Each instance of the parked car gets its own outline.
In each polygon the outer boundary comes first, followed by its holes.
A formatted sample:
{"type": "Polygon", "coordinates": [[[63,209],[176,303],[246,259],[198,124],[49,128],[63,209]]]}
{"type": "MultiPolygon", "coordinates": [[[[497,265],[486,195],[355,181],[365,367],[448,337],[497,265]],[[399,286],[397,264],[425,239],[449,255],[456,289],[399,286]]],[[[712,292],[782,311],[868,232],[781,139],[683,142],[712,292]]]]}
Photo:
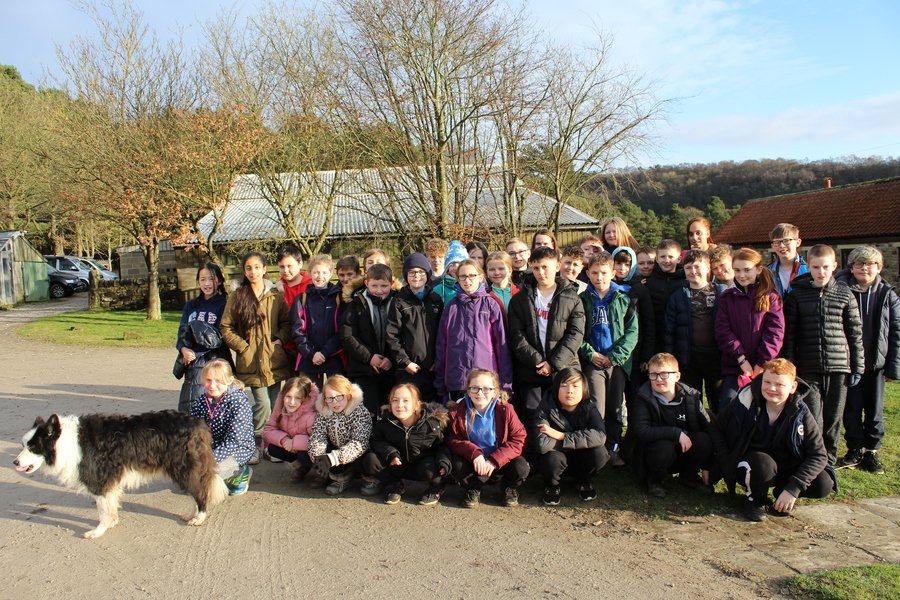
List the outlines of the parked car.
{"type": "Polygon", "coordinates": [[[76,291],[83,291],[87,289],[87,282],[79,277],[75,272],[67,271],[61,271],[48,265],[49,291],[50,297],[56,299],[73,295],[76,291]]]}
{"type": "Polygon", "coordinates": [[[91,262],[93,260],[85,258],[68,255],[43,255],[49,264],[59,270],[68,271],[72,271],[80,273],[84,278],[89,280],[91,271],[96,270],[99,272],[101,279],[108,280],[118,279],[118,275],[110,271],[103,269],[91,262]]]}
{"type": "Polygon", "coordinates": [[[114,280],[119,279],[118,274],[104,267],[97,260],[85,257],[79,257],[80,261],[87,264],[101,273],[101,278],[105,280],[114,280]]]}

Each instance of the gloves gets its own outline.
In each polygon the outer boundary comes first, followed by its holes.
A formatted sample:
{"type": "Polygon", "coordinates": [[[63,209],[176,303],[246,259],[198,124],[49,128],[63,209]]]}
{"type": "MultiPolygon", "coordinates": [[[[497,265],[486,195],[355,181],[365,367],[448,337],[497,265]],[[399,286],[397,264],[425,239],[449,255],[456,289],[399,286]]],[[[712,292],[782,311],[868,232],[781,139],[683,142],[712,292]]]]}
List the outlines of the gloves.
{"type": "Polygon", "coordinates": [[[855,386],[860,382],[861,378],[861,374],[857,373],[854,373],[850,375],[848,386],[850,387],[854,387],[855,386]]]}

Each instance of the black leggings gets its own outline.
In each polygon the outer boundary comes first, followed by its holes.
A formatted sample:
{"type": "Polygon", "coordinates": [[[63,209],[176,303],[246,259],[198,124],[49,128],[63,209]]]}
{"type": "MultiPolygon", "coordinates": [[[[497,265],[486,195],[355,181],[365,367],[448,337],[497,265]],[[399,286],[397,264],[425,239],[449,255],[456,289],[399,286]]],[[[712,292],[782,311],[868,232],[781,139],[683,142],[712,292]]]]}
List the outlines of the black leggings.
{"type": "Polygon", "coordinates": [[[484,484],[500,479],[505,487],[517,488],[526,480],[530,471],[530,465],[524,457],[519,456],[500,468],[495,470],[490,478],[476,475],[472,462],[454,454],[452,461],[452,472],[455,479],[461,486],[467,489],[475,489],[480,490],[484,484]]]}
{"type": "Polygon", "coordinates": [[[608,460],[609,454],[604,446],[594,448],[560,451],[554,450],[540,455],[537,461],[537,467],[545,481],[546,486],[558,486],[563,475],[568,474],[573,476],[578,484],[585,484],[590,483],[591,478],[601,470],[608,460]]]}
{"type": "Polygon", "coordinates": [[[384,463],[376,453],[368,452],[363,458],[362,463],[363,473],[367,476],[376,478],[382,483],[388,485],[400,485],[403,479],[421,481],[425,481],[434,486],[440,485],[442,478],[439,472],[439,468],[434,457],[429,455],[420,457],[414,462],[397,466],[384,463]]]}

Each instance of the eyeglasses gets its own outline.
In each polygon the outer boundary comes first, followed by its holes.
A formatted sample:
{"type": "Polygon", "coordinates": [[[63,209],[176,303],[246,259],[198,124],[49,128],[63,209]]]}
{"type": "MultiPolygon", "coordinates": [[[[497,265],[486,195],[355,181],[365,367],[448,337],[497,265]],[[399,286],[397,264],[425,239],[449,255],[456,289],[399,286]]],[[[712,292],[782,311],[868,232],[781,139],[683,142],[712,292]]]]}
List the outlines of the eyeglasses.
{"type": "Polygon", "coordinates": [[[412,269],[407,272],[407,277],[422,277],[426,275],[425,271],[421,269],[412,269]]]}
{"type": "Polygon", "coordinates": [[[464,280],[472,280],[476,279],[480,276],[476,273],[477,274],[458,275],[460,274],[457,275],[457,279],[461,281],[464,280]]]}
{"type": "Polygon", "coordinates": [[[508,252],[508,253],[511,257],[515,257],[524,255],[529,253],[531,251],[527,249],[523,249],[525,250],[513,251],[508,252]]]}
{"type": "Polygon", "coordinates": [[[771,246],[775,247],[784,246],[788,246],[792,242],[797,240],[792,238],[785,238],[783,239],[771,240],[771,246]]]}
{"type": "Polygon", "coordinates": [[[852,267],[857,268],[865,268],[869,269],[874,268],[878,266],[878,263],[874,262],[855,262],[857,263],[853,263],[852,267]]]}
{"type": "Polygon", "coordinates": [[[675,374],[677,372],[648,372],[648,378],[652,381],[656,380],[667,381],[671,375],[675,374]]]}
{"type": "Polygon", "coordinates": [[[494,391],[494,387],[483,387],[471,386],[467,388],[470,395],[481,394],[490,395],[494,391]]]}
{"type": "Polygon", "coordinates": [[[333,396],[326,396],[324,397],[324,401],[328,403],[337,403],[343,401],[345,397],[345,395],[335,395],[333,396]]]}

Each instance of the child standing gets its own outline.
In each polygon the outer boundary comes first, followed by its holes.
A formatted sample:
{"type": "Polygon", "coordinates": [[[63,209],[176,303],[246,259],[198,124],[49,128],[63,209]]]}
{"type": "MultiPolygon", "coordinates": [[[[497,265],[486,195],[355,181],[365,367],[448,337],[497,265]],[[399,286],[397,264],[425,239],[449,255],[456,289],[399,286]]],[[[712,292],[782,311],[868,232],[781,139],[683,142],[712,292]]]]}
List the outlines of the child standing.
{"type": "Polygon", "coordinates": [[[892,285],[881,278],[880,273],[883,267],[883,256],[876,247],[863,246],[852,250],[847,260],[851,267],[837,274],[837,281],[847,284],[855,297],[860,311],[865,361],[865,369],[858,385],[849,388],[843,419],[848,453],[837,463],[842,467],[855,467],[873,473],[884,473],[884,468],[877,456],[884,436],[883,410],[885,379],[900,379],[900,300],[892,285]]]}
{"type": "Polygon", "coordinates": [[[241,383],[234,378],[229,363],[222,359],[214,359],[202,369],[201,377],[205,392],[190,405],[190,415],[204,420],[210,429],[213,441],[213,451],[220,473],[228,487],[230,495],[241,495],[247,491],[252,471],[248,463],[256,452],[256,447],[253,428],[253,417],[248,400],[241,383]]]}
{"type": "Polygon", "coordinates": [[[391,505],[399,503],[404,491],[403,479],[428,482],[428,488],[419,501],[421,505],[430,506],[438,503],[444,488],[443,480],[451,471],[450,455],[444,443],[444,433],[449,421],[448,412],[441,407],[433,410],[423,405],[417,388],[408,382],[395,386],[390,392],[389,411],[383,411],[375,424],[371,441],[371,451],[366,454],[363,460],[363,470],[369,481],[362,488],[363,495],[376,495],[383,486],[386,492],[385,503],[391,505]]]}
{"type": "Polygon", "coordinates": [[[327,254],[318,254],[309,259],[309,273],[312,285],[296,298],[290,312],[293,337],[298,353],[294,369],[312,378],[318,385],[322,385],[327,374],[334,374],[343,372],[342,349],[339,331],[342,308],[340,286],[331,282],[333,267],[332,257],[327,254]]]}
{"type": "Polygon", "coordinates": [[[666,491],[663,484],[671,473],[679,473],[679,481],[688,486],[709,492],[709,471],[712,460],[713,448],[709,432],[709,419],[703,408],[701,396],[698,391],[680,382],[681,377],[678,362],[672,354],[658,353],[649,360],[648,381],[639,389],[635,403],[628,436],[634,445],[632,465],[638,478],[646,478],[649,495],[658,498],[666,497],[666,491]]]}
{"type": "Polygon", "coordinates": [[[638,245],[625,221],[620,217],[614,216],[607,219],[601,227],[602,236],[603,250],[611,254],[614,249],[621,246],[627,246],[635,249],[638,245]]]}
{"type": "Polygon", "coordinates": [[[626,398],[630,400],[637,388],[646,381],[647,362],[654,352],[655,344],[655,323],[652,300],[646,286],[641,283],[641,278],[636,267],[637,257],[635,251],[627,246],[623,246],[615,249],[612,254],[614,263],[614,282],[629,295],[632,307],[636,312],[638,319],[638,342],[633,352],[632,367],[631,372],[626,374],[630,377],[630,384],[627,389],[626,398]]]}
{"type": "Polygon", "coordinates": [[[511,279],[512,267],[512,261],[508,254],[504,251],[489,254],[486,262],[487,268],[487,285],[490,295],[499,301],[504,308],[504,312],[508,311],[509,303],[512,297],[519,291],[519,287],[512,283],[511,279]]]}
{"type": "Polygon", "coordinates": [[[457,296],[444,308],[438,329],[435,353],[435,385],[439,399],[455,402],[465,394],[466,377],[471,370],[476,368],[489,369],[500,374],[500,381],[504,390],[512,391],[512,371],[507,341],[506,328],[502,305],[487,293],[483,274],[475,261],[465,260],[459,266],[457,272],[459,279],[457,296]]]}
{"type": "MultiPolygon", "coordinates": [[[[261,441],[263,428],[271,413],[271,408],[277,398],[281,381],[292,375],[292,365],[282,344],[291,340],[289,310],[281,294],[265,285],[266,263],[264,257],[255,251],[244,256],[242,260],[243,281],[238,289],[228,296],[220,327],[223,340],[236,353],[235,364],[236,376],[250,389],[253,400],[254,426],[257,440],[261,441]]],[[[250,460],[250,464],[256,464],[259,459],[258,453],[250,460]]]]}
{"type": "Polygon", "coordinates": [[[723,291],[719,296],[715,321],[715,336],[721,355],[722,390],[717,409],[720,411],[737,396],[738,390],[752,378],[761,373],[763,364],[779,355],[784,337],[784,317],[781,300],[775,291],[772,273],[762,265],[762,257],[757,251],[747,248],[740,248],[734,255],[735,287],[723,291]]]}
{"type": "Polygon", "coordinates": [[[476,261],[483,270],[486,270],[486,259],[488,255],[488,251],[485,244],[476,240],[471,240],[465,244],[465,248],[468,254],[468,258],[476,261]]]}
{"type": "Polygon", "coordinates": [[[473,508],[479,504],[483,485],[493,480],[501,479],[503,484],[503,505],[509,507],[518,506],[518,488],[527,478],[530,466],[522,455],[526,439],[526,432],[514,409],[507,401],[506,393],[501,391],[499,378],[495,372],[483,369],[474,369],[468,375],[465,382],[466,392],[462,400],[452,407],[450,413],[450,427],[446,443],[452,455],[452,471],[454,479],[467,491],[461,505],[467,508],[473,508]]]}
{"type": "Polygon", "coordinates": [[[665,330],[665,311],[669,296],[675,291],[682,287],[685,279],[683,268],[679,263],[681,251],[681,247],[675,240],[667,239],[661,241],[657,247],[656,258],[656,263],[650,276],[645,284],[650,294],[654,312],[654,322],[656,337],[654,344],[654,353],[663,347],[663,334],[665,330]]]}
{"type": "Polygon", "coordinates": [[[319,393],[317,388],[308,377],[300,376],[286,380],[277,399],[271,415],[263,430],[263,438],[266,445],[268,455],[276,459],[290,463],[293,471],[293,479],[300,482],[310,470],[311,464],[308,453],[310,435],[317,415],[316,402],[319,393]]]}
{"type": "Polygon", "coordinates": [[[343,297],[347,305],[342,318],[340,337],[348,359],[346,372],[363,390],[366,406],[372,414],[376,414],[380,406],[386,402],[389,389],[393,386],[394,368],[387,341],[387,324],[394,298],[392,289],[393,277],[390,267],[380,264],[376,264],[368,268],[364,277],[365,290],[351,298],[343,297]]]}
{"type": "Polygon", "coordinates": [[[456,276],[458,267],[463,261],[469,260],[468,253],[463,245],[457,240],[453,240],[450,244],[444,259],[443,277],[440,282],[434,286],[433,290],[440,298],[443,305],[446,306],[455,296],[457,292],[456,286],[457,282],[456,276]]]}
{"type": "Polygon", "coordinates": [[[622,466],[624,462],[619,454],[618,448],[624,427],[624,394],[627,381],[627,374],[631,372],[633,354],[639,335],[638,320],[634,310],[630,310],[630,299],[620,286],[613,282],[613,259],[608,253],[603,252],[592,257],[587,270],[592,285],[581,296],[584,313],[587,319],[580,349],[582,367],[587,377],[591,398],[604,418],[611,466],[622,466]]]}
{"type": "Polygon", "coordinates": [[[781,357],[764,363],[762,375],[740,391],[736,401],[724,406],[714,420],[710,429],[715,455],[727,485],[733,491],[738,481],[746,488],[745,519],[762,522],[766,517],[766,507],[770,488],[774,491],[775,501],[769,504],[769,510],[780,516],[791,513],[798,497],[821,498],[826,496],[836,487],[833,472],[828,466],[824,443],[816,421],[804,400],[810,389],[798,377],[794,365],[781,357]]]}
{"type": "Polygon", "coordinates": [[[646,285],[647,281],[652,274],[656,264],[656,249],[650,246],[641,246],[636,250],[637,258],[638,275],[642,284],[646,285]]]}
{"type": "Polygon", "coordinates": [[[713,282],[728,288],[734,287],[734,274],[732,266],[732,247],[728,244],[718,244],[718,245],[709,251],[710,270],[714,277],[713,282]]]}
{"type": "Polygon", "coordinates": [[[798,374],[811,388],[806,401],[823,435],[829,465],[835,466],[840,426],[847,395],[847,387],[858,385],[865,368],[862,333],[858,305],[850,289],[844,284],[836,282],[832,275],[836,266],[836,258],[832,247],[819,244],[810,248],[807,257],[809,273],[796,278],[784,299],[785,332],[782,356],[795,364],[798,374]]]}
{"type": "Polygon", "coordinates": [[[191,403],[203,393],[201,374],[202,368],[210,361],[216,358],[230,359],[230,353],[222,341],[219,326],[226,302],[226,294],[222,272],[217,264],[209,262],[198,268],[197,279],[200,295],[186,303],[179,327],[176,347],[180,352],[185,369],[184,380],[179,398],[178,411],[185,413],[189,412],[191,403]]]}
{"type": "Polygon", "coordinates": [[[311,280],[307,273],[303,271],[303,257],[300,249],[295,246],[290,245],[281,247],[276,256],[276,261],[281,277],[275,288],[283,294],[285,302],[288,307],[292,306],[295,299],[305,291],[311,280]]]}
{"type": "Polygon", "coordinates": [[[543,400],[539,410],[535,429],[531,435],[539,453],[538,468],[544,478],[545,488],[543,499],[544,505],[558,505],[561,497],[560,481],[567,473],[575,478],[578,495],[583,502],[595,499],[597,494],[592,479],[608,461],[608,454],[605,448],[606,438],[603,419],[594,403],[590,401],[587,382],[584,376],[577,368],[567,367],[556,374],[551,394],[543,400]]]}
{"type": "Polygon", "coordinates": [[[434,288],[440,282],[443,275],[445,257],[450,245],[447,241],[439,238],[432,238],[426,242],[423,252],[428,260],[431,267],[432,276],[429,282],[430,287],[434,288]]]}
{"type": "Polygon", "coordinates": [[[525,277],[520,292],[511,301],[508,315],[509,325],[509,342],[513,358],[515,399],[523,418],[530,423],[535,417],[543,396],[553,383],[553,374],[567,367],[577,367],[579,363],[578,351],[584,338],[585,312],[574,285],[559,274],[559,253],[554,248],[540,247],[531,252],[529,263],[532,274],[525,277]]]}
{"type": "Polygon", "coordinates": [[[372,429],[372,416],[365,406],[361,388],[342,375],[333,375],[326,380],[323,391],[316,400],[317,414],[309,440],[309,456],[318,476],[331,482],[324,488],[327,495],[339,495],[349,488],[354,475],[359,472],[362,457],[368,448],[372,429]]]}
{"type": "Polygon", "coordinates": [[[338,285],[342,288],[352,283],[359,275],[359,261],[357,257],[353,255],[346,255],[337,261],[336,268],[338,281],[338,285]]]}
{"type": "Polygon", "coordinates": [[[528,271],[528,262],[530,255],[530,251],[529,247],[524,241],[519,238],[511,238],[507,243],[505,250],[511,258],[513,269],[511,276],[513,284],[521,287],[524,277],[528,271]]]}
{"type": "Polygon", "coordinates": [[[407,283],[395,296],[389,316],[386,330],[387,344],[396,365],[395,378],[398,383],[412,383],[428,401],[435,399],[434,376],[435,347],[438,327],[443,309],[442,301],[431,289],[429,285],[431,270],[427,257],[420,253],[413,253],[403,262],[403,277],[407,283]]]}
{"type": "Polygon", "coordinates": [[[701,393],[705,390],[708,406],[713,413],[717,412],[718,402],[721,392],[721,354],[716,344],[715,333],[716,308],[719,295],[724,289],[709,282],[709,259],[707,253],[701,250],[688,250],[683,262],[686,281],[681,290],[674,293],[669,297],[666,312],[663,351],[675,355],[678,364],[682,366],[682,382],[701,393]]]}
{"type": "Polygon", "coordinates": [[[579,279],[584,269],[584,259],[581,250],[576,246],[567,246],[561,250],[560,269],[560,273],[569,281],[576,286],[576,292],[579,294],[587,289],[588,283],[579,279]]]}
{"type": "Polygon", "coordinates": [[[797,227],[788,223],[779,223],[770,233],[771,246],[777,258],[768,266],[773,273],[776,292],[782,297],[790,291],[792,282],[796,277],[808,273],[808,266],[799,252],[802,241],[797,227]]]}

